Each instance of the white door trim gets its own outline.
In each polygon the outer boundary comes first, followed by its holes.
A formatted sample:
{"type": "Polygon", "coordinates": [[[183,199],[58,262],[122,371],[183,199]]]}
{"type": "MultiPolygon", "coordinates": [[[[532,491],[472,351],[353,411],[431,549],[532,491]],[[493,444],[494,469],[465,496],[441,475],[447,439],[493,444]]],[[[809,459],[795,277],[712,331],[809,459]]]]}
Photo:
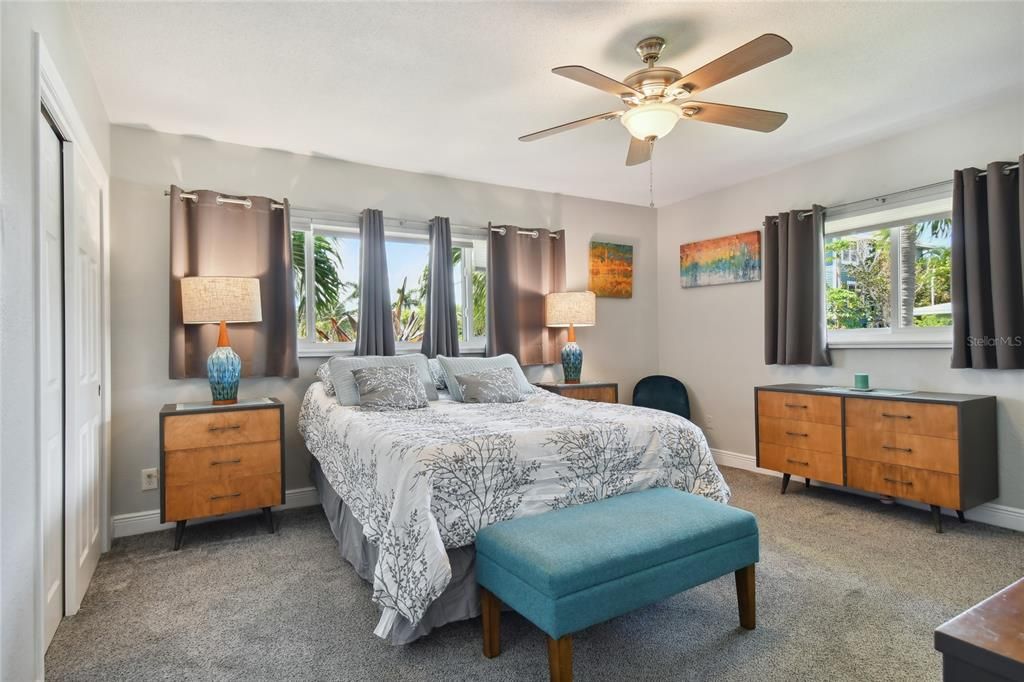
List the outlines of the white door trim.
{"type": "MultiPolygon", "coordinates": [[[[102,522],[100,544],[103,552],[110,548],[111,532],[109,507],[110,453],[110,335],[109,264],[109,175],[90,137],[72,98],[40,34],[36,32],[34,36],[37,96],[35,100],[45,107],[53,122],[63,136],[77,147],[90,172],[99,182],[102,194],[101,201],[102,220],[101,227],[101,337],[102,341],[101,358],[102,365],[101,448],[100,498],[102,522]]],[[[35,514],[36,537],[35,578],[36,605],[34,638],[35,642],[36,669],[42,678],[43,672],[44,647],[42,558],[43,554],[42,529],[42,476],[40,460],[36,457],[36,477],[39,486],[35,514]]],[[[41,208],[38,173],[33,173],[33,196],[35,220],[35,233],[34,264],[38,279],[40,271],[41,208]]],[[[38,163],[42,130],[37,121],[33,138],[34,153],[38,163]]],[[[41,364],[35,359],[37,382],[41,375],[41,364]]],[[[41,297],[37,291],[35,304],[38,312],[41,303],[41,297]]],[[[37,417],[35,427],[38,438],[42,427],[37,417]]],[[[38,313],[36,334],[41,332],[38,313]]],[[[66,543],[66,551],[71,551],[71,545],[66,543]]]]}

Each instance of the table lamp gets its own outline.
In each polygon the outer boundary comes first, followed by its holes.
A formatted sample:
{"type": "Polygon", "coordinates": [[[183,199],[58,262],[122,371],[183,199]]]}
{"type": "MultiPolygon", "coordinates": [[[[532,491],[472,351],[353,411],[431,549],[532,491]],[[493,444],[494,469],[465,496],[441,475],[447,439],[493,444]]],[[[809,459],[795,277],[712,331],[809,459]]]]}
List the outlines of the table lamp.
{"type": "Polygon", "coordinates": [[[568,341],[561,351],[562,364],[565,383],[579,383],[582,369],[583,354],[575,339],[575,326],[593,326],[596,321],[596,296],[592,291],[568,292],[546,294],[545,299],[545,311],[546,327],[568,327],[568,341]]]}
{"type": "Polygon", "coordinates": [[[220,327],[217,347],[209,356],[207,366],[213,405],[236,404],[241,367],[241,359],[230,347],[226,323],[262,322],[259,280],[255,278],[239,277],[204,277],[185,277],[181,281],[183,324],[219,323],[220,327]]]}

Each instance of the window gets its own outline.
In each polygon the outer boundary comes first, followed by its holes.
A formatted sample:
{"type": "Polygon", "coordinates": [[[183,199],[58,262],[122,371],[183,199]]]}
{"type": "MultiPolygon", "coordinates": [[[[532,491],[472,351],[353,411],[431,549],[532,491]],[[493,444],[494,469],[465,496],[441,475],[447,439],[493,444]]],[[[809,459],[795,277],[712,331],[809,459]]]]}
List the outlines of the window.
{"type": "Polygon", "coordinates": [[[834,347],[866,345],[893,346],[905,345],[942,346],[950,343],[952,319],[950,280],[951,246],[951,210],[949,198],[862,213],[851,217],[826,218],[824,259],[826,324],[829,331],[829,345],[834,347]]]}
{"type": "MultiPolygon", "coordinates": [[[[350,349],[354,344],[358,327],[359,293],[359,234],[356,225],[337,224],[325,225],[293,220],[292,240],[298,334],[301,349],[312,353],[350,349]],[[313,298],[314,306],[307,308],[307,297],[313,298]]],[[[429,269],[429,245],[425,233],[404,230],[385,233],[396,350],[419,350],[424,330],[429,269]]],[[[461,345],[468,350],[483,349],[486,332],[486,240],[469,237],[454,237],[452,250],[456,308],[461,345]]]]}

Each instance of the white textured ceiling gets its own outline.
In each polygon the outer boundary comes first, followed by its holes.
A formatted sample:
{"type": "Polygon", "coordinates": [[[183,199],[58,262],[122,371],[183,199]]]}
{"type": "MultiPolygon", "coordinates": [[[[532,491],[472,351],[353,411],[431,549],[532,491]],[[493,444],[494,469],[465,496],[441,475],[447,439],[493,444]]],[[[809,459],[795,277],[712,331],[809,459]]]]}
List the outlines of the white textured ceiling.
{"type": "Polygon", "coordinates": [[[520,134],[621,107],[614,97],[552,74],[551,67],[578,63],[619,79],[642,65],[632,48],[636,41],[652,33],[669,41],[661,61],[685,73],[765,32],[776,32],[793,42],[793,54],[706,91],[699,99],[789,112],[790,119],[777,133],[763,134],[684,120],[655,150],[655,200],[659,205],[748,179],[943,115],[953,116],[971,102],[1010,88],[1024,88],[1024,3],[826,3],[393,3],[279,4],[75,3],[74,11],[91,66],[112,122],[412,171],[637,204],[648,203],[648,166],[624,167],[628,135],[618,121],[604,122],[531,143],[517,142],[520,134]]]}

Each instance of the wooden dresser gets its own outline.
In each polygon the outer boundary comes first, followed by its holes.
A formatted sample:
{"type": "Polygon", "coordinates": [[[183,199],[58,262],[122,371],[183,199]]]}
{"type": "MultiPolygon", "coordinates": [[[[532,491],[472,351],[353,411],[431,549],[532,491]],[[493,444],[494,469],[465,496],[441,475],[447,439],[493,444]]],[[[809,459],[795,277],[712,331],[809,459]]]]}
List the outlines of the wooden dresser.
{"type": "Polygon", "coordinates": [[[618,403],[618,384],[614,382],[584,382],[572,384],[566,383],[541,382],[534,385],[564,397],[597,402],[618,403]]]}
{"type": "Polygon", "coordinates": [[[917,392],[895,395],[828,390],[819,386],[800,383],[755,387],[755,415],[758,467],[783,472],[783,494],[792,475],[843,486],[925,503],[931,507],[937,533],[941,531],[941,507],[953,508],[963,521],[963,511],[998,497],[996,422],[996,398],[987,396],[917,392]]]}
{"type": "Polygon", "coordinates": [[[283,405],[278,399],[270,398],[223,406],[167,404],[160,412],[160,442],[161,522],[177,522],[174,550],[180,549],[186,523],[190,519],[261,508],[270,533],[274,532],[270,508],[285,502],[283,468],[284,464],[283,405]]]}

